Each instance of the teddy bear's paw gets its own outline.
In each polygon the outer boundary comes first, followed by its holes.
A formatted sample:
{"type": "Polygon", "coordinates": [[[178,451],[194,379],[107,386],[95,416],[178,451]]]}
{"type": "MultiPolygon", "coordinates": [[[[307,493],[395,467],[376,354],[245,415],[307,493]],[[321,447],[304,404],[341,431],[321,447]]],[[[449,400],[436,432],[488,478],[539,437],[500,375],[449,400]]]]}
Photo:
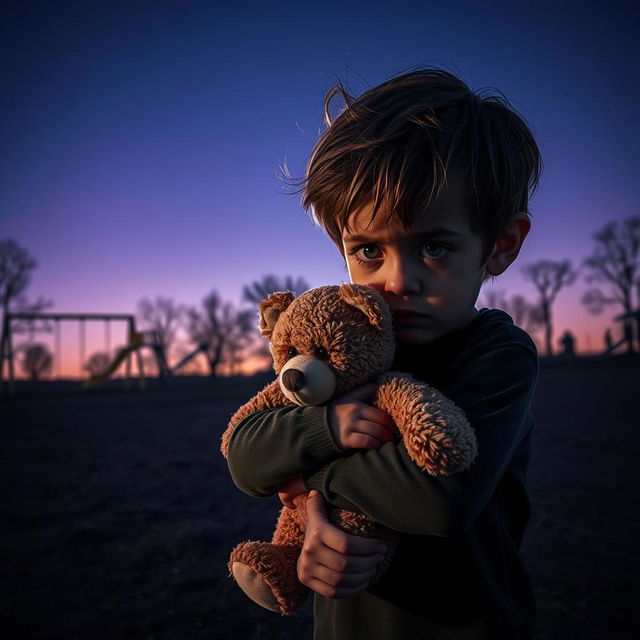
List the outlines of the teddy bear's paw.
{"type": "Polygon", "coordinates": [[[239,562],[233,562],[231,566],[231,571],[235,579],[246,595],[262,607],[275,612],[282,613],[281,607],[271,589],[257,572],[248,566],[239,562]]]}
{"type": "Polygon", "coordinates": [[[297,575],[297,561],[300,551],[299,547],[260,542],[247,542],[239,545],[232,551],[229,568],[233,576],[246,595],[259,605],[269,610],[287,615],[293,613],[304,601],[309,590],[299,582],[297,575]]]}

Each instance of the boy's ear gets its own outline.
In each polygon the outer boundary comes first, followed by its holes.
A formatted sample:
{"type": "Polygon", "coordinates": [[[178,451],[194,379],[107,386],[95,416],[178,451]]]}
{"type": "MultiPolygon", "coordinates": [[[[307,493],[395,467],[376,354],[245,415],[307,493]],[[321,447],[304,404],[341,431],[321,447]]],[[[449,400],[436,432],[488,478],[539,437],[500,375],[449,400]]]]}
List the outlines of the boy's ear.
{"type": "Polygon", "coordinates": [[[289,306],[295,297],[291,291],[277,292],[271,294],[259,304],[259,326],[261,335],[269,339],[281,313],[289,306]]]}
{"type": "Polygon", "coordinates": [[[390,311],[386,303],[380,294],[370,286],[354,284],[344,284],[339,287],[339,295],[345,302],[358,309],[366,316],[370,324],[379,329],[382,329],[391,324],[391,318],[390,311]]]}
{"type": "Polygon", "coordinates": [[[505,230],[500,233],[493,248],[492,252],[485,265],[485,276],[496,276],[502,274],[516,259],[531,226],[530,218],[526,212],[519,212],[510,220],[505,230]]]}

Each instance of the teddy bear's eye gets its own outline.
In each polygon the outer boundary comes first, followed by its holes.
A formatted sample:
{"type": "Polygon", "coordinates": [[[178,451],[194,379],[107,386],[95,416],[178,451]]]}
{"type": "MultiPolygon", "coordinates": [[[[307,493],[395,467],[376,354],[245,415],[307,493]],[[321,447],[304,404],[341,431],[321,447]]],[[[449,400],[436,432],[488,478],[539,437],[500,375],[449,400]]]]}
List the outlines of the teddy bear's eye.
{"type": "Polygon", "coordinates": [[[289,347],[289,348],[287,352],[287,356],[289,359],[294,357],[299,354],[298,353],[297,349],[294,347],[289,347]]]}
{"type": "Polygon", "coordinates": [[[324,360],[328,359],[329,356],[327,350],[323,347],[320,346],[315,348],[315,354],[319,359],[324,360]]]}

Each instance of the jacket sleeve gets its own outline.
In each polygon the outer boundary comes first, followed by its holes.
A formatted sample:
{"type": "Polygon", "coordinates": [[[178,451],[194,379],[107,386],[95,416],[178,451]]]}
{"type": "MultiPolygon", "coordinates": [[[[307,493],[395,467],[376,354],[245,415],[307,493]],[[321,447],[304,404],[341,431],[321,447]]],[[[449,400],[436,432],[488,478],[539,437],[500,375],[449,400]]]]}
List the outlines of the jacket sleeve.
{"type": "Polygon", "coordinates": [[[449,476],[430,476],[420,470],[411,460],[402,442],[387,443],[378,449],[359,451],[331,462],[314,472],[303,474],[307,488],[319,490],[331,504],[345,509],[363,512],[378,522],[400,532],[428,535],[450,536],[460,534],[473,522],[489,501],[502,475],[531,427],[529,407],[536,380],[538,362],[535,354],[519,345],[498,347],[473,359],[473,364],[458,369],[453,380],[443,392],[464,410],[475,432],[478,444],[478,456],[468,471],[449,476]]]}
{"type": "Polygon", "coordinates": [[[251,414],[238,424],[229,441],[227,460],[231,475],[237,487],[250,495],[261,497],[273,495],[293,476],[316,470],[337,457],[344,455],[344,451],[335,443],[327,422],[327,410],[325,406],[300,407],[293,405],[278,409],[268,409],[251,414]]]}

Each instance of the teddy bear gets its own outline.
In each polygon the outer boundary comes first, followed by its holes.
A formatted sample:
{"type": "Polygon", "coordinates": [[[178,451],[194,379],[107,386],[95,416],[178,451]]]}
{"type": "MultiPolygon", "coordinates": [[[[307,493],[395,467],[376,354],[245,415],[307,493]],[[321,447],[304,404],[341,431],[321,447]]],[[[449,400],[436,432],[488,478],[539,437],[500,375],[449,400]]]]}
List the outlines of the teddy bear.
{"type": "MultiPolygon", "coordinates": [[[[391,311],[380,293],[368,285],[342,284],[311,289],[296,297],[289,291],[272,293],[259,304],[259,326],[262,335],[268,339],[277,378],[234,413],[222,438],[221,451],[226,458],[230,439],[237,425],[247,416],[260,410],[296,404],[302,406],[322,405],[351,390],[370,382],[378,384],[371,403],[390,415],[397,427],[404,446],[413,462],[429,475],[451,475],[468,469],[477,455],[477,446],[474,433],[461,409],[437,390],[405,373],[389,371],[394,357],[395,339],[391,311]]],[[[306,522],[306,493],[294,498],[295,509],[282,507],[271,542],[249,541],[238,544],[231,553],[228,565],[231,574],[247,596],[265,608],[284,614],[291,614],[303,603],[309,591],[297,578],[297,561],[302,549],[306,522]]],[[[397,534],[363,514],[330,507],[329,520],[348,533],[382,539],[389,551],[371,582],[377,581],[389,567],[397,541],[397,534]]]]}

